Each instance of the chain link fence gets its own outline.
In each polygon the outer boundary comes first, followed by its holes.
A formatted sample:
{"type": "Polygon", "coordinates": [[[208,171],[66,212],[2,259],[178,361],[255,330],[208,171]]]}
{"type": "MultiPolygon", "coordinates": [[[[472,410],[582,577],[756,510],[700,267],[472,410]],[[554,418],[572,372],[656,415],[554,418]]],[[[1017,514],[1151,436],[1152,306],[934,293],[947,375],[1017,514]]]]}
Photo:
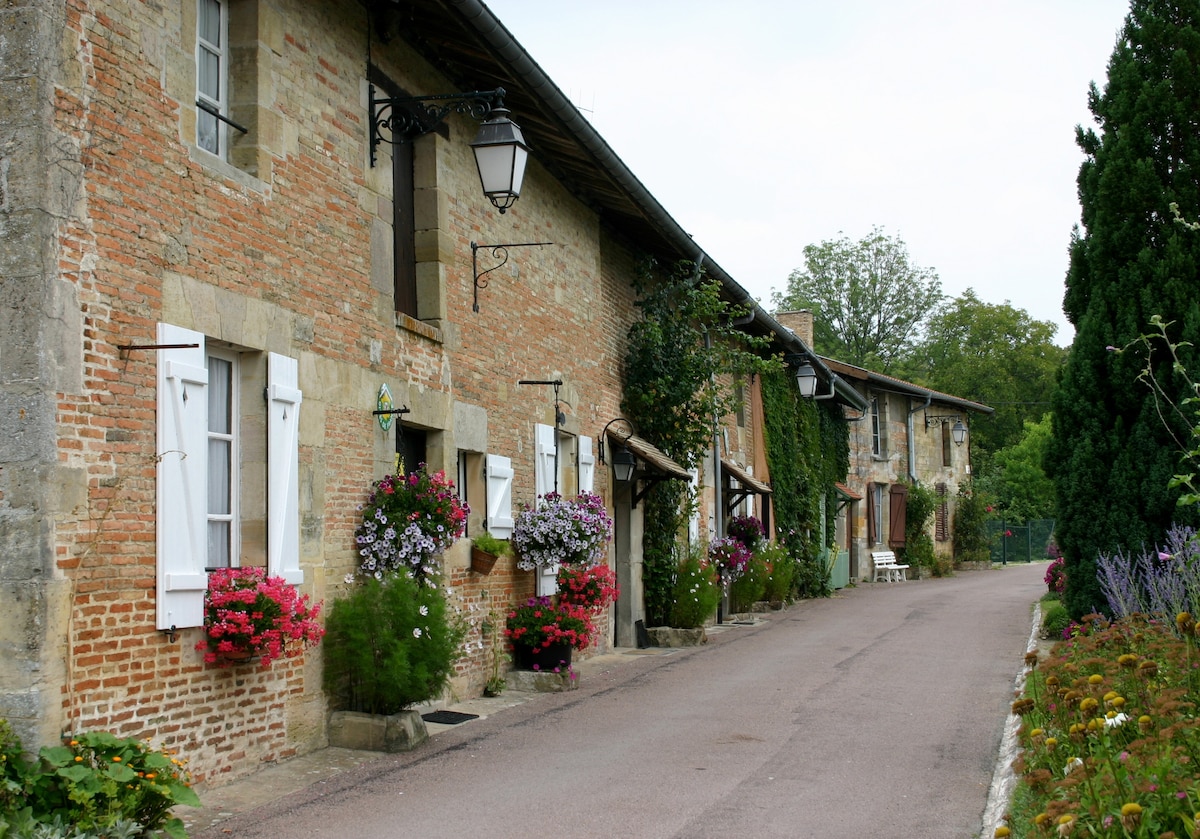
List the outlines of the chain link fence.
{"type": "Polygon", "coordinates": [[[1047,558],[1047,550],[1054,531],[1054,519],[1042,519],[1019,523],[1002,520],[987,521],[987,526],[992,562],[1003,564],[1011,562],[1028,562],[1047,558]]]}

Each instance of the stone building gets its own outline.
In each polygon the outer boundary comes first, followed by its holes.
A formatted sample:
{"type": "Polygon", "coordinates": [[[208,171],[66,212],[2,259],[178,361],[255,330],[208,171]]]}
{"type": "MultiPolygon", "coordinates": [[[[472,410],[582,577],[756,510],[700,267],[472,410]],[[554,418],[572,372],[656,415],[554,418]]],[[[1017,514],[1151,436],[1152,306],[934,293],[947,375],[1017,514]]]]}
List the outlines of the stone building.
{"type": "MultiPolygon", "coordinates": [[[[616,482],[598,459],[600,437],[620,411],[625,334],[636,315],[634,285],[640,260],[699,259],[733,302],[750,296],[683,231],[484,5],[474,0],[23,0],[0,8],[0,211],[0,431],[6,441],[0,460],[0,714],[12,721],[29,749],[88,728],[147,738],[185,754],[197,779],[232,778],[327,742],[319,654],[276,662],[272,669],[212,669],[197,651],[207,568],[231,564],[264,566],[319,601],[338,597],[355,565],[353,534],[370,483],[403,462],[425,462],[454,476],[472,511],[467,533],[506,531],[516,508],[547,491],[594,490],[604,498],[617,524],[610,557],[624,589],[599,646],[630,645],[640,617],[641,511],[631,503],[636,484],[616,482]],[[483,197],[471,146],[482,115],[447,110],[406,143],[371,142],[393,129],[379,100],[498,89],[530,147],[520,200],[502,210],[483,197]]],[[[474,623],[455,683],[459,695],[480,690],[489,669],[476,618],[533,594],[537,581],[507,560],[486,576],[471,572],[464,539],[444,556],[451,599],[474,623]]],[[[697,479],[760,508],[768,482],[754,410],[749,421],[727,418],[728,442],[697,479]]],[[[781,352],[808,352],[803,342],[755,305],[743,329],[773,338],[781,352]]],[[[649,441],[631,440],[644,474],[683,479],[649,441]]],[[[710,494],[710,523],[725,512],[710,494]]]]}
{"type": "MultiPolygon", "coordinates": [[[[951,557],[954,504],[960,486],[970,478],[970,414],[994,412],[991,407],[829,358],[821,357],[835,377],[835,386],[854,388],[867,408],[850,416],[850,463],[845,483],[839,490],[841,501],[835,538],[838,548],[848,552],[850,580],[872,580],[871,552],[903,548],[907,485],[918,483],[936,492],[939,502],[929,527],[937,555],[951,557]]],[[[794,331],[806,345],[812,346],[812,313],[805,311],[777,313],[778,321],[794,331]]]]}

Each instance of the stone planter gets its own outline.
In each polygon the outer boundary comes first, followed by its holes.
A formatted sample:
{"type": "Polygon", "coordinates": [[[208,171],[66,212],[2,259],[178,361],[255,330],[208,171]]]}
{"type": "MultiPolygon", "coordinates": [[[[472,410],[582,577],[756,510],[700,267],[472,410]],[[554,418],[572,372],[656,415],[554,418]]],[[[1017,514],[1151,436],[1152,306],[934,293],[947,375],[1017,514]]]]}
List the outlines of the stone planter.
{"type": "Polygon", "coordinates": [[[329,745],[348,749],[377,751],[391,753],[410,751],[428,739],[428,731],[425,723],[418,711],[409,709],[390,716],[343,711],[332,712],[328,727],[329,745]]]}
{"type": "Polygon", "coordinates": [[[657,647],[680,647],[697,646],[707,642],[707,636],[704,628],[685,629],[670,627],[651,627],[647,629],[650,645],[657,647]]]}

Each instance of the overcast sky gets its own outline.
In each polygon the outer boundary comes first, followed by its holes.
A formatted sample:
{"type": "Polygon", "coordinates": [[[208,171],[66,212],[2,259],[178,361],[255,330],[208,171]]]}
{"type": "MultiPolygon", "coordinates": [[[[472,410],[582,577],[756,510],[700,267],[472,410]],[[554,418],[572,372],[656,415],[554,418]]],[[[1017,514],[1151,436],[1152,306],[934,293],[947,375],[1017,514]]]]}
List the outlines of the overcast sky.
{"type": "Polygon", "coordinates": [[[785,289],[789,272],[803,264],[803,246],[846,236],[858,241],[876,226],[906,242],[912,263],[935,270],[951,297],[973,287],[984,302],[1010,304],[1058,325],[1057,342],[1066,346],[1074,336],[1061,311],[1070,232],[1080,218],[1075,180],[1083,156],[1074,142],[1076,124],[1092,124],[1086,104],[1089,81],[1105,84],[1107,64],[1129,0],[592,0],[484,0],[520,43],[590,120],[621,159],[711,258],[770,310],[770,292],[785,289]]]}

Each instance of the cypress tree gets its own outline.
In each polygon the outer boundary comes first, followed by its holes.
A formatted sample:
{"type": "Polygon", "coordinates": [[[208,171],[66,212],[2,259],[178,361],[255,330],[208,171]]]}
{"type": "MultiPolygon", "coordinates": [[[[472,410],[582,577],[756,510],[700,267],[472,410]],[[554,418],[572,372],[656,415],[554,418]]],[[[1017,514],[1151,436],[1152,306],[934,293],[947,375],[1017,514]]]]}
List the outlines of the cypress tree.
{"type": "MultiPolygon", "coordinates": [[[[1195,523],[1196,510],[1177,506],[1179,491],[1168,488],[1172,475],[1181,471],[1181,443],[1190,439],[1190,430],[1148,386],[1143,374],[1149,369],[1177,406],[1188,394],[1188,380],[1172,367],[1165,346],[1139,340],[1156,314],[1171,322],[1170,340],[1200,344],[1200,282],[1200,233],[1173,221],[1172,202],[1187,219],[1200,219],[1200,0],[1133,0],[1108,66],[1108,82],[1102,94],[1093,83],[1088,100],[1097,128],[1077,128],[1077,141],[1086,156],[1078,176],[1083,228],[1073,232],[1063,310],[1077,331],[1055,398],[1052,441],[1046,463],[1055,484],[1059,515],[1055,534],[1067,567],[1066,605],[1073,617],[1106,608],[1096,577],[1096,556],[1122,548],[1135,551],[1153,548],[1173,521],[1195,523]]],[[[1200,376],[1195,347],[1182,347],[1181,356],[1189,375],[1200,376]]]]}

